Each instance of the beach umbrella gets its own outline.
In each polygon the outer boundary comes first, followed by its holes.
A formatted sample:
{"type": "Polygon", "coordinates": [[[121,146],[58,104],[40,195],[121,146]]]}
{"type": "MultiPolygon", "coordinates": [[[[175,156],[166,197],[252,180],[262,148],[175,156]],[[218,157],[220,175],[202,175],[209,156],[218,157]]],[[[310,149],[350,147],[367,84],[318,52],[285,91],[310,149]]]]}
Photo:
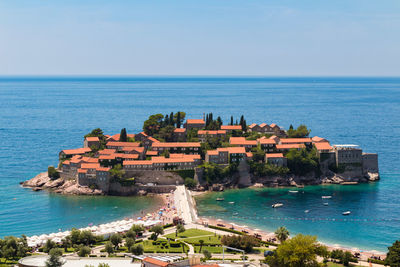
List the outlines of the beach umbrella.
{"type": "Polygon", "coordinates": [[[217,219],[217,221],[221,222],[223,220],[221,219],[217,219]]]}

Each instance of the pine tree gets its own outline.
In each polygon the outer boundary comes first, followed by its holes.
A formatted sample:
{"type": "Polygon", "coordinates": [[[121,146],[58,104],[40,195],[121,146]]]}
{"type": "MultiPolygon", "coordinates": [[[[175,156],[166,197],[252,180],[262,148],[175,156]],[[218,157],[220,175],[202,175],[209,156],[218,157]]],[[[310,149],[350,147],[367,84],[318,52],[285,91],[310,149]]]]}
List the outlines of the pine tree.
{"type": "Polygon", "coordinates": [[[122,142],[127,142],[127,135],[126,128],[123,128],[120,133],[120,136],[119,141],[122,142]]]}
{"type": "Polygon", "coordinates": [[[176,128],[180,128],[181,126],[181,113],[178,111],[177,115],[176,128]]]}
{"type": "Polygon", "coordinates": [[[289,130],[293,130],[293,126],[294,125],[290,124],[289,130]]]}

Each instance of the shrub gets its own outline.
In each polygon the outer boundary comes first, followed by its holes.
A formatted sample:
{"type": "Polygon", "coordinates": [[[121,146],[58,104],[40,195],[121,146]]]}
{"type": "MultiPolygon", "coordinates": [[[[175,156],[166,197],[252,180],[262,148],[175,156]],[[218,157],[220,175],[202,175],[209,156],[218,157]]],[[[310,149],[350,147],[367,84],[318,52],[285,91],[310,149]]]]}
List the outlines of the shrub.
{"type": "Polygon", "coordinates": [[[60,174],[59,173],[54,167],[55,166],[49,166],[48,169],[48,175],[52,180],[60,178],[60,174]]]}

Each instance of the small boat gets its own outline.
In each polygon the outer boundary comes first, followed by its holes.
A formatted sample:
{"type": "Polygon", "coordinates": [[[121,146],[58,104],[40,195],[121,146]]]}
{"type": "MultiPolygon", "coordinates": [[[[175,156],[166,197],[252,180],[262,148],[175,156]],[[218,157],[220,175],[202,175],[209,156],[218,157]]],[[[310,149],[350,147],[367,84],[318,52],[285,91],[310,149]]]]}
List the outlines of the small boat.
{"type": "Polygon", "coordinates": [[[333,197],[331,196],[323,196],[320,198],[325,199],[329,199],[333,197]]]}
{"type": "Polygon", "coordinates": [[[308,213],[309,213],[310,210],[306,210],[303,212],[308,213]]]}
{"type": "Polygon", "coordinates": [[[276,208],[281,207],[284,205],[281,203],[276,203],[272,205],[272,208],[276,208]]]}
{"type": "Polygon", "coordinates": [[[289,190],[289,193],[298,193],[300,191],[294,190],[289,190]]]}
{"type": "Polygon", "coordinates": [[[236,203],[232,201],[230,202],[229,203],[229,204],[233,204],[236,203]]]}
{"type": "Polygon", "coordinates": [[[352,213],[350,211],[346,211],[341,214],[345,216],[347,215],[350,215],[352,213]]]}
{"type": "Polygon", "coordinates": [[[224,198],[217,198],[216,201],[224,201],[224,198]]]}
{"type": "Polygon", "coordinates": [[[232,214],[235,216],[239,214],[240,213],[236,212],[232,214]]]}
{"type": "Polygon", "coordinates": [[[330,204],[328,203],[323,203],[324,206],[328,206],[330,204]]]}

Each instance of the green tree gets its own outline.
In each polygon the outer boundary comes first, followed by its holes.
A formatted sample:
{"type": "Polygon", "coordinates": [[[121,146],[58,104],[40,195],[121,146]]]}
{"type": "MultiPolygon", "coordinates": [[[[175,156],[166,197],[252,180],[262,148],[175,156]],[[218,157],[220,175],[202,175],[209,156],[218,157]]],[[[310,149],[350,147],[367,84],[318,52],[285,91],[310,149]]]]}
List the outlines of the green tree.
{"type": "Polygon", "coordinates": [[[279,246],[276,250],[273,256],[266,257],[266,262],[272,267],[312,267],[319,266],[317,259],[317,255],[325,253],[326,249],[322,249],[323,246],[318,243],[316,236],[310,236],[298,234],[294,237],[286,241],[279,246]]]}
{"type": "Polygon", "coordinates": [[[343,253],[343,255],[342,260],[341,260],[344,266],[349,266],[350,262],[353,258],[353,254],[352,256],[351,252],[347,251],[343,253]]]}
{"type": "Polygon", "coordinates": [[[80,236],[80,243],[84,244],[88,246],[88,245],[93,244],[96,242],[96,238],[91,231],[87,230],[83,231],[81,231],[80,236]]]}
{"type": "Polygon", "coordinates": [[[391,245],[393,246],[388,247],[388,252],[385,260],[385,264],[390,266],[393,267],[400,267],[400,241],[398,240],[391,245]]]}
{"type": "Polygon", "coordinates": [[[233,125],[234,124],[234,120],[232,115],[230,119],[230,125],[233,125]]]}
{"type": "Polygon", "coordinates": [[[105,263],[99,263],[98,267],[110,267],[109,264],[105,263]]]}
{"type": "Polygon", "coordinates": [[[300,150],[295,149],[291,149],[286,155],[288,163],[288,167],[290,170],[290,172],[296,175],[305,175],[310,173],[313,172],[316,174],[318,173],[319,167],[318,159],[317,154],[315,149],[314,147],[311,151],[305,148],[304,148],[300,150]]]}
{"type": "Polygon", "coordinates": [[[158,236],[164,233],[164,230],[162,226],[160,225],[156,225],[150,228],[150,232],[153,232],[156,236],[156,240],[158,237],[158,236]]]}
{"type": "Polygon", "coordinates": [[[298,126],[296,130],[294,130],[292,125],[290,126],[292,126],[287,132],[289,138],[303,138],[308,137],[311,132],[312,131],[308,129],[306,125],[302,124],[299,126],[298,126]]]}
{"type": "Polygon", "coordinates": [[[135,244],[135,239],[128,237],[127,237],[125,241],[125,245],[128,249],[135,244]]]}
{"type": "Polygon", "coordinates": [[[286,228],[282,226],[283,227],[279,227],[275,232],[275,234],[279,241],[282,243],[289,237],[289,232],[286,228]]]}
{"type": "Polygon", "coordinates": [[[52,180],[60,178],[60,173],[53,167],[55,166],[49,166],[48,169],[48,174],[49,178],[53,179],[52,180]]]}
{"type": "Polygon", "coordinates": [[[182,233],[185,232],[185,226],[184,228],[183,224],[179,224],[176,226],[176,230],[175,234],[177,235],[175,235],[177,238],[178,234],[178,233],[182,233]]]}
{"type": "Polygon", "coordinates": [[[134,224],[131,228],[130,230],[131,230],[136,233],[136,236],[140,235],[139,234],[144,232],[145,230],[143,226],[138,224],[134,224]]]}
{"type": "Polygon", "coordinates": [[[192,178],[188,178],[190,177],[186,178],[185,178],[184,182],[186,187],[190,189],[192,189],[196,187],[197,186],[197,182],[192,178]]]}
{"type": "Polygon", "coordinates": [[[127,142],[128,140],[126,128],[122,128],[124,129],[121,129],[119,141],[122,142],[127,142]]]}
{"type": "Polygon", "coordinates": [[[113,234],[112,236],[111,234],[110,241],[114,246],[115,249],[118,249],[120,243],[122,243],[122,238],[120,234],[113,234]]]}
{"type": "Polygon", "coordinates": [[[236,235],[234,236],[224,236],[221,238],[221,242],[223,245],[235,248],[245,250],[246,252],[250,252],[254,249],[252,248],[260,245],[260,241],[254,237],[253,236],[245,235],[236,235]]]}
{"type": "Polygon", "coordinates": [[[49,253],[50,250],[57,247],[56,243],[53,241],[49,239],[48,239],[43,247],[43,252],[48,253],[49,253]]]}
{"type": "Polygon", "coordinates": [[[91,251],[91,248],[87,246],[80,245],[78,249],[78,256],[81,257],[85,257],[89,255],[91,251]]]}
{"type": "Polygon", "coordinates": [[[130,230],[127,231],[125,235],[128,239],[129,238],[136,239],[137,234],[135,233],[137,232],[135,232],[130,229],[130,230]]]}
{"type": "Polygon", "coordinates": [[[49,257],[47,261],[45,262],[45,266],[48,267],[61,267],[64,263],[64,262],[61,257],[62,255],[62,250],[57,248],[54,248],[49,251],[49,257]]]}
{"type": "Polygon", "coordinates": [[[178,111],[175,115],[176,115],[176,128],[180,128],[181,126],[182,121],[181,116],[181,112],[178,111]]]}
{"type": "Polygon", "coordinates": [[[72,245],[76,244],[80,244],[80,230],[76,229],[77,228],[72,228],[70,233],[69,237],[72,243],[72,245]]]}
{"type": "Polygon", "coordinates": [[[132,254],[137,255],[142,255],[144,251],[143,246],[140,244],[136,244],[138,245],[131,246],[129,250],[132,254]]]}
{"type": "Polygon", "coordinates": [[[199,241],[200,247],[199,252],[201,253],[203,245],[204,245],[204,240],[200,239],[199,241]]]}
{"type": "Polygon", "coordinates": [[[71,236],[67,236],[61,240],[62,244],[62,248],[63,247],[65,252],[69,251],[68,250],[68,248],[72,247],[72,243],[70,237],[71,236]]]}
{"type": "Polygon", "coordinates": [[[113,167],[110,171],[111,176],[117,179],[122,179],[124,177],[125,173],[125,171],[123,169],[121,164],[118,164],[114,166],[113,167]]]}
{"type": "Polygon", "coordinates": [[[158,133],[159,130],[164,117],[162,114],[155,114],[153,115],[152,115],[144,122],[143,127],[143,131],[147,134],[152,136],[153,135],[157,133],[158,133]]]}
{"type": "Polygon", "coordinates": [[[114,247],[112,243],[111,242],[107,242],[105,245],[105,250],[108,254],[109,256],[114,253],[114,247]]]}
{"type": "Polygon", "coordinates": [[[204,249],[203,254],[205,260],[210,260],[212,256],[211,252],[207,251],[209,250],[205,250],[204,249]]]}

